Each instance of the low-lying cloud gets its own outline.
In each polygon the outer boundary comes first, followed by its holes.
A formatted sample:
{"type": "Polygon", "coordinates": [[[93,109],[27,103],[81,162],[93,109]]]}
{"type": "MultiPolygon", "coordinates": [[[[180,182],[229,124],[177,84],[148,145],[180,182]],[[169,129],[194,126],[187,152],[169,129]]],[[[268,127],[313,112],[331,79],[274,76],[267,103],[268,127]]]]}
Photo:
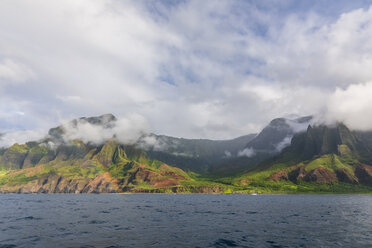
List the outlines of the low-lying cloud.
{"type": "Polygon", "coordinates": [[[83,120],[79,119],[76,123],[70,122],[62,126],[64,131],[62,136],[66,143],[76,139],[81,140],[86,143],[101,144],[108,140],[113,138],[117,139],[120,143],[127,144],[132,144],[136,142],[140,137],[148,132],[148,124],[147,120],[143,117],[139,115],[131,115],[126,118],[120,118],[107,125],[94,124],[90,123],[83,119],[83,120]]]}
{"type": "Polygon", "coordinates": [[[338,121],[342,122],[352,129],[365,131],[368,130],[372,130],[372,82],[367,82],[369,83],[353,84],[344,89],[338,88],[335,93],[330,96],[325,117],[328,122],[334,122],[338,121]]]}
{"type": "Polygon", "coordinates": [[[46,137],[47,131],[45,130],[21,130],[17,131],[9,131],[3,134],[0,134],[0,148],[3,147],[8,147],[16,143],[21,144],[23,144],[30,141],[37,141],[42,139],[46,137]]]}
{"type": "Polygon", "coordinates": [[[301,122],[293,120],[287,119],[286,118],[286,123],[289,125],[293,132],[293,133],[304,132],[307,128],[310,125],[316,122],[316,119],[312,118],[314,117],[309,117],[309,119],[305,121],[301,122]]]}
{"type": "MultiPolygon", "coordinates": [[[[62,125],[61,127],[63,131],[61,135],[62,140],[55,140],[55,136],[50,142],[44,143],[52,148],[58,145],[62,142],[70,145],[73,140],[80,140],[86,143],[90,143],[96,145],[102,144],[108,140],[113,138],[124,144],[133,144],[137,142],[140,137],[144,137],[149,133],[148,121],[142,116],[134,114],[129,116],[126,118],[120,118],[99,124],[90,123],[84,119],[78,119],[75,121],[68,122],[62,125]]],[[[45,139],[49,137],[47,130],[23,130],[21,131],[10,131],[0,135],[0,147],[8,147],[16,143],[23,144],[30,141],[35,141],[44,142],[45,139]]],[[[145,140],[150,144],[151,140],[145,140]]]]}
{"type": "Polygon", "coordinates": [[[275,146],[276,152],[281,152],[283,149],[291,144],[291,139],[292,141],[293,136],[288,136],[286,137],[280,142],[275,146]]]}
{"type": "Polygon", "coordinates": [[[253,148],[246,148],[238,152],[237,156],[240,157],[252,157],[256,154],[253,148]]]}

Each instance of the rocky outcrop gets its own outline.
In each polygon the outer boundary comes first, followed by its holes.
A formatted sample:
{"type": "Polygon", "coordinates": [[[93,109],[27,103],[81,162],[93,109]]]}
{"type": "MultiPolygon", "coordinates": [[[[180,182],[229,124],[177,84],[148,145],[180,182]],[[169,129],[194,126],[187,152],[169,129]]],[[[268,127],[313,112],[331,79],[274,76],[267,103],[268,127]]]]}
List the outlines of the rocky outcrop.
{"type": "Polygon", "coordinates": [[[301,180],[305,177],[306,173],[305,168],[302,166],[296,169],[292,170],[288,175],[289,180],[293,181],[294,182],[300,181],[301,180]]]}
{"type": "Polygon", "coordinates": [[[285,170],[280,170],[272,174],[268,179],[274,181],[289,180],[295,183],[302,181],[306,182],[323,183],[335,183],[339,182],[353,184],[361,184],[365,185],[372,186],[372,166],[360,164],[355,167],[354,173],[350,170],[343,168],[333,171],[321,166],[317,168],[310,171],[306,171],[306,166],[296,167],[292,166],[285,170]]]}
{"type": "MultiPolygon", "coordinates": [[[[120,193],[124,192],[137,193],[223,193],[227,188],[216,186],[189,186],[187,187],[181,186],[179,180],[188,180],[180,175],[175,174],[178,179],[160,176],[156,173],[146,169],[139,167],[131,173],[128,180],[122,181],[112,177],[108,172],[91,179],[75,179],[57,175],[39,178],[23,185],[17,185],[13,184],[0,186],[0,193],[72,193],[76,194],[85,193],[120,193]],[[141,182],[145,182],[151,187],[149,188],[136,187],[132,186],[141,182]]],[[[29,174],[30,175],[39,171],[42,168],[31,168],[29,174]]]]}
{"type": "Polygon", "coordinates": [[[15,192],[20,193],[114,193],[118,192],[117,182],[107,173],[105,173],[93,179],[74,179],[68,178],[61,176],[56,175],[37,179],[24,185],[5,185],[0,188],[0,193],[11,193],[15,192]]]}
{"type": "Polygon", "coordinates": [[[358,184],[359,182],[357,177],[355,176],[349,171],[343,168],[336,171],[336,173],[337,177],[339,181],[340,182],[354,184],[358,184]]]}
{"type": "Polygon", "coordinates": [[[372,166],[363,164],[358,164],[360,165],[357,165],[355,170],[355,174],[358,178],[360,183],[363,184],[370,186],[372,186],[372,166]]]}
{"type": "Polygon", "coordinates": [[[337,175],[333,172],[324,167],[319,167],[310,171],[306,171],[305,167],[301,166],[291,171],[288,175],[289,180],[296,182],[303,181],[307,182],[324,183],[330,183],[337,182],[338,180],[337,175]]]}
{"type": "Polygon", "coordinates": [[[269,180],[277,181],[284,180],[289,180],[296,183],[300,181],[320,183],[329,183],[338,182],[340,177],[342,178],[340,181],[345,182],[349,179],[349,182],[354,182],[352,175],[345,170],[341,171],[337,174],[323,167],[319,167],[315,169],[310,171],[306,171],[305,166],[299,167],[290,167],[289,170],[291,172],[287,172],[287,170],[281,170],[273,174],[269,178],[269,180]]]}
{"type": "Polygon", "coordinates": [[[275,181],[279,181],[283,180],[288,181],[289,177],[288,179],[288,172],[284,170],[280,170],[269,177],[269,180],[275,181]]]}
{"type": "Polygon", "coordinates": [[[129,161],[123,158],[125,152],[119,146],[113,145],[115,147],[114,152],[109,154],[112,158],[111,162],[103,165],[98,162],[96,156],[91,160],[75,160],[78,166],[69,164],[65,162],[57,162],[54,166],[55,160],[52,164],[42,165],[38,165],[33,167],[10,171],[4,179],[5,183],[0,186],[0,192],[7,193],[13,192],[24,193],[105,193],[128,192],[135,192],[149,189],[161,192],[165,190],[180,190],[181,181],[187,181],[191,180],[185,172],[180,169],[163,164],[155,165],[144,164],[134,161],[129,161]],[[122,154],[118,154],[119,149],[122,154]],[[107,168],[110,163],[111,168],[107,168]],[[102,170],[106,172],[100,174],[102,170]]]}
{"type": "Polygon", "coordinates": [[[183,170],[173,168],[173,170],[179,170],[180,174],[169,170],[170,167],[164,164],[160,166],[158,172],[153,171],[147,168],[143,165],[135,163],[128,163],[126,166],[128,171],[126,176],[120,184],[123,185],[123,191],[131,191],[136,190],[134,186],[145,182],[149,185],[156,188],[169,188],[175,186],[180,185],[180,180],[190,180],[181,175],[183,170]]]}
{"type": "Polygon", "coordinates": [[[323,167],[319,167],[307,173],[303,178],[303,180],[307,182],[326,183],[330,183],[339,182],[335,173],[323,167]]]}

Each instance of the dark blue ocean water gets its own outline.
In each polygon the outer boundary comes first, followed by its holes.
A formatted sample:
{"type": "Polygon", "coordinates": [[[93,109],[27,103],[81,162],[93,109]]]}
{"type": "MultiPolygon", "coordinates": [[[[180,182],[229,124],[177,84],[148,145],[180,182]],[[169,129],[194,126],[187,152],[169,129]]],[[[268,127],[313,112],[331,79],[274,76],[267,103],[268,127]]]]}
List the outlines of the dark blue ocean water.
{"type": "Polygon", "coordinates": [[[8,194],[0,196],[0,247],[112,247],[372,247],[372,196],[364,195],[206,195],[201,194],[179,195],[151,194],[116,195],[62,195],[28,195],[8,194]]]}

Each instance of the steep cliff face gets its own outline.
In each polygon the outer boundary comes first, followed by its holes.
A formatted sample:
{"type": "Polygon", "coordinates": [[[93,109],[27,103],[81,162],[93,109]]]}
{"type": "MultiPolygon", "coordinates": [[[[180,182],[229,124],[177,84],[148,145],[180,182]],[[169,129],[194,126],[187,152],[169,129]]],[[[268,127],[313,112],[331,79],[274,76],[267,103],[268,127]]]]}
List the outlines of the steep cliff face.
{"type": "Polygon", "coordinates": [[[86,178],[76,179],[71,178],[58,175],[49,176],[45,177],[41,177],[31,181],[23,185],[17,184],[13,184],[3,185],[0,189],[1,193],[10,193],[14,192],[19,193],[114,193],[119,192],[116,184],[112,177],[107,173],[103,173],[105,174],[100,175],[93,179],[86,178]]]}
{"type": "MultiPolygon", "coordinates": [[[[57,165],[55,173],[42,173],[43,170],[47,170],[43,165],[11,172],[6,175],[9,180],[5,180],[0,177],[0,193],[73,193],[77,194],[82,193],[160,193],[168,192],[179,193],[185,192],[190,193],[220,193],[225,192],[228,187],[221,185],[206,186],[200,185],[190,178],[186,173],[179,169],[163,164],[156,170],[145,165],[134,162],[128,162],[120,171],[108,172],[110,171],[102,172],[95,177],[87,176],[80,176],[64,174],[59,171],[57,165]],[[116,174],[121,172],[121,175],[116,174]]],[[[66,170],[65,168],[59,169],[66,170]]]]}
{"type": "Polygon", "coordinates": [[[294,182],[304,181],[308,182],[325,183],[329,183],[338,182],[337,176],[334,172],[329,170],[324,167],[319,167],[309,171],[308,170],[307,172],[305,167],[299,167],[288,173],[288,179],[294,182]]]}
{"type": "MultiPolygon", "coordinates": [[[[186,172],[179,168],[171,166],[153,157],[154,151],[144,149],[141,140],[132,145],[119,143],[113,136],[100,145],[76,139],[72,140],[65,140],[65,127],[61,126],[51,130],[49,138],[36,142],[29,142],[25,144],[16,144],[6,149],[0,149],[0,192],[37,193],[110,193],[133,192],[179,192],[198,193],[247,192],[370,192],[372,185],[372,134],[352,131],[344,125],[340,124],[333,126],[310,126],[301,133],[293,133],[295,129],[308,121],[310,116],[289,124],[285,119],[276,119],[249,143],[258,151],[253,157],[235,157],[230,153],[225,153],[226,147],[232,147],[237,152],[246,140],[254,137],[245,137],[228,141],[190,140],[177,139],[170,137],[161,137],[166,144],[182,141],[177,147],[169,146],[165,153],[177,153],[183,150],[194,154],[199,162],[210,156],[218,155],[212,161],[217,161],[216,167],[210,165],[208,174],[201,175],[191,171],[186,172]],[[289,146],[280,152],[277,148],[283,138],[287,140],[288,135],[294,135],[289,146]],[[223,153],[228,157],[219,157],[223,153]]],[[[77,125],[81,122],[110,127],[116,120],[109,116],[95,118],[83,118],[72,122],[68,125],[77,125]]],[[[186,168],[199,168],[200,164],[186,164],[186,168]]],[[[173,160],[174,156],[168,157],[170,162],[175,161],[178,167],[180,161],[173,160]]],[[[194,159],[182,160],[182,163],[193,163],[194,159]]]]}
{"type": "Polygon", "coordinates": [[[246,144],[246,147],[249,148],[254,149],[256,153],[260,153],[275,154],[280,152],[283,147],[281,147],[281,143],[286,139],[290,139],[295,133],[304,128],[308,125],[312,118],[311,116],[307,116],[291,120],[283,118],[278,118],[271,121],[256,137],[246,144]]]}
{"type": "Polygon", "coordinates": [[[29,142],[23,145],[15,144],[5,150],[0,160],[0,168],[7,169],[17,169],[30,168],[35,166],[39,164],[44,164],[54,160],[63,161],[73,160],[77,159],[82,158],[89,152],[91,148],[80,141],[76,140],[69,144],[62,144],[55,148],[50,148],[46,143],[29,142]]]}
{"type": "Polygon", "coordinates": [[[42,158],[48,155],[49,151],[41,148],[36,145],[29,149],[24,148],[20,153],[19,145],[15,146],[17,149],[12,148],[11,152],[4,153],[13,155],[13,150],[17,151],[16,156],[7,155],[5,158],[10,163],[18,165],[17,170],[8,170],[4,173],[0,175],[0,192],[39,193],[103,193],[126,192],[134,192],[144,190],[163,190],[167,188],[181,186],[183,182],[192,181],[188,174],[180,169],[169,166],[159,161],[147,159],[142,151],[132,146],[125,146],[120,144],[115,140],[109,140],[104,145],[87,150],[86,147],[78,142],[69,146],[65,145],[59,147],[55,152],[54,159],[41,164],[35,161],[42,162],[42,158]],[[20,154],[24,155],[19,159],[14,159],[20,154]],[[30,151],[31,149],[33,153],[26,153],[30,151]],[[21,163],[23,168],[19,169],[21,163]]]}
{"type": "Polygon", "coordinates": [[[0,161],[0,165],[4,168],[9,169],[21,169],[23,166],[23,164],[28,153],[29,149],[27,145],[20,145],[16,143],[7,149],[3,154],[0,161]]]}
{"type": "Polygon", "coordinates": [[[30,168],[36,165],[44,158],[45,163],[46,162],[49,162],[47,156],[51,152],[44,146],[39,146],[39,145],[35,143],[31,143],[29,144],[28,145],[29,149],[27,155],[24,160],[22,166],[22,168],[30,168]]]}
{"type": "Polygon", "coordinates": [[[295,183],[303,182],[326,183],[340,183],[357,184],[361,184],[369,186],[372,186],[372,166],[358,164],[354,166],[348,166],[344,168],[330,168],[330,166],[320,165],[316,168],[312,169],[308,169],[308,165],[298,166],[293,166],[289,168],[279,170],[272,174],[268,179],[274,181],[291,181],[295,183]]]}
{"type": "Polygon", "coordinates": [[[340,154],[340,146],[344,147],[355,157],[361,160],[370,160],[371,154],[371,148],[364,142],[353,132],[348,129],[344,124],[338,124],[334,127],[322,126],[308,127],[306,132],[300,133],[294,136],[289,147],[285,150],[281,157],[289,157],[297,161],[304,161],[309,160],[317,156],[327,154],[340,154]]]}
{"type": "Polygon", "coordinates": [[[351,131],[344,125],[340,123],[334,126],[309,126],[305,132],[297,134],[293,137],[290,146],[283,150],[281,154],[276,157],[257,167],[256,173],[266,172],[270,175],[265,179],[276,182],[285,181],[292,182],[297,184],[302,182],[313,183],[335,184],[339,183],[356,184],[371,186],[371,166],[362,163],[366,161],[370,161],[371,148],[356,133],[351,131]]]}
{"type": "Polygon", "coordinates": [[[372,187],[372,166],[361,164],[359,164],[356,168],[355,173],[358,178],[360,183],[367,185],[372,187]]]}
{"type": "Polygon", "coordinates": [[[218,166],[212,166],[210,172],[220,175],[226,175],[230,176],[253,168],[261,162],[278,154],[286,147],[290,145],[290,142],[293,136],[297,133],[305,130],[308,125],[312,120],[312,116],[306,116],[294,119],[278,118],[273,120],[259,133],[249,141],[232,156],[228,159],[222,159],[218,166]]]}

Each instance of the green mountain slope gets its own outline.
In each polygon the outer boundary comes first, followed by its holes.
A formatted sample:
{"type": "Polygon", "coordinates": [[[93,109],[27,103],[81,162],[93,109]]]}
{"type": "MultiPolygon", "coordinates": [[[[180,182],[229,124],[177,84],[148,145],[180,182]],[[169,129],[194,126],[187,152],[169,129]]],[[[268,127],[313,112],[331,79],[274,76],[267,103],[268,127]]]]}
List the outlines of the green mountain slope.
{"type": "MultiPolygon", "coordinates": [[[[145,151],[149,158],[162,161],[187,171],[192,171],[200,173],[207,173],[225,165],[227,160],[229,161],[237,157],[238,152],[244,149],[248,142],[255,138],[257,134],[249,134],[234,139],[226,140],[191,139],[179,138],[162,135],[152,134],[142,134],[135,143],[135,145],[145,151]]],[[[43,142],[50,142],[58,144],[63,144],[66,140],[66,135],[67,130],[78,129],[79,125],[88,123],[94,126],[102,127],[102,130],[108,130],[114,127],[117,122],[117,118],[111,114],[106,114],[95,117],[84,117],[73,120],[63,125],[53,128],[49,130],[49,136],[43,142]]]]}
{"type": "Polygon", "coordinates": [[[160,160],[178,167],[185,170],[201,173],[206,173],[214,171],[218,168],[223,167],[226,162],[231,161],[235,158],[237,153],[241,150],[243,150],[247,143],[253,139],[257,134],[251,134],[228,140],[189,139],[169,137],[169,136],[151,134],[150,136],[146,136],[139,140],[139,144],[146,152],[150,158],[160,160]],[[149,138],[156,140],[156,145],[146,145],[145,140],[149,138]]]}
{"type": "Polygon", "coordinates": [[[371,160],[370,154],[371,148],[359,138],[357,133],[350,131],[344,124],[338,124],[332,127],[326,126],[309,126],[306,132],[296,134],[293,138],[290,146],[284,149],[282,153],[275,157],[265,161],[254,169],[234,179],[236,184],[244,184],[264,188],[270,190],[288,192],[339,192],[370,191],[368,187],[372,186],[372,166],[368,165],[371,160]]]}
{"type": "Polygon", "coordinates": [[[218,183],[197,181],[194,174],[190,175],[179,168],[173,167],[157,160],[147,159],[145,152],[132,145],[123,145],[112,139],[99,146],[89,146],[80,141],[76,140],[70,145],[60,145],[55,151],[42,144],[29,143],[22,145],[15,144],[4,152],[1,159],[0,182],[0,192],[39,193],[105,193],[138,192],[222,192],[228,189],[228,186],[218,183]]]}
{"type": "Polygon", "coordinates": [[[246,143],[244,147],[239,150],[235,155],[228,159],[224,160],[212,167],[210,172],[221,176],[226,175],[232,175],[253,168],[261,162],[278,154],[287,146],[290,144],[291,139],[295,133],[306,129],[306,128],[312,119],[312,116],[306,116],[294,119],[278,118],[273,120],[257,135],[252,139],[246,143]],[[248,157],[244,152],[246,149],[250,155],[248,157]]]}
{"type": "Polygon", "coordinates": [[[153,134],[149,136],[145,136],[138,142],[140,144],[150,138],[156,143],[147,147],[146,144],[142,146],[151,158],[160,160],[178,167],[185,170],[189,170],[205,174],[213,174],[221,176],[226,175],[233,175],[253,167],[262,161],[279,153],[285,146],[289,145],[290,140],[295,132],[306,128],[313,117],[309,116],[294,119],[278,118],[273,120],[258,134],[252,134],[243,136],[230,140],[185,139],[153,134]],[[245,149],[249,149],[253,152],[251,156],[247,156],[244,152],[245,149]]]}
{"type": "Polygon", "coordinates": [[[198,140],[176,138],[151,134],[142,136],[133,144],[121,144],[114,135],[100,144],[75,139],[70,141],[66,137],[67,128],[77,127],[81,122],[109,129],[115,126],[116,118],[112,114],[97,117],[81,118],[50,130],[49,135],[44,139],[23,144],[14,144],[10,147],[0,149],[0,192],[39,193],[112,193],[135,192],[220,193],[251,193],[255,192],[270,193],[372,193],[372,133],[351,131],[343,123],[332,126],[309,126],[304,130],[302,125],[308,123],[310,117],[291,120],[280,118],[274,120],[257,135],[249,135],[226,141],[198,140]],[[238,156],[245,148],[255,151],[249,156],[238,156]]]}

